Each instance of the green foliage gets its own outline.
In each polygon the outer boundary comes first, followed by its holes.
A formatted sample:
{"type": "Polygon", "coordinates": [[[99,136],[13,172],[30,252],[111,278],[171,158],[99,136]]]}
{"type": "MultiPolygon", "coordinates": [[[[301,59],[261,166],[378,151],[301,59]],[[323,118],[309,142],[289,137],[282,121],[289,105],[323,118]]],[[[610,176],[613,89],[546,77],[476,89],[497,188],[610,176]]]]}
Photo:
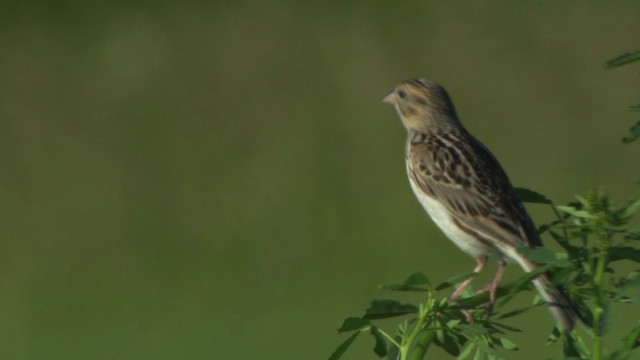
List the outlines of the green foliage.
{"type": "MultiPolygon", "coordinates": [[[[566,249],[570,260],[575,265],[562,273],[564,284],[569,284],[566,288],[576,303],[583,319],[588,323],[593,323],[591,335],[593,339],[593,359],[602,359],[604,355],[603,337],[607,334],[610,324],[611,309],[618,303],[638,303],[638,297],[631,294],[632,290],[636,290],[640,282],[637,281],[638,271],[624,272],[618,264],[622,261],[629,261],[636,264],[640,264],[639,250],[635,236],[638,230],[630,227],[630,220],[640,209],[640,197],[636,197],[619,207],[614,207],[603,191],[593,190],[584,197],[577,196],[578,202],[568,206],[558,207],[565,214],[562,224],[551,229],[555,239],[566,249]]],[[[625,354],[637,346],[627,341],[616,350],[616,354],[625,354]]],[[[588,354],[581,353],[584,358],[588,354]]]]}
{"type": "Polygon", "coordinates": [[[604,67],[607,69],[618,67],[636,61],[640,60],[640,50],[629,53],[623,54],[605,62],[604,67]]]}
{"type": "MultiPolygon", "coordinates": [[[[381,286],[385,289],[404,292],[409,291],[425,294],[425,301],[418,305],[404,304],[394,300],[374,300],[362,317],[352,317],[345,320],[338,332],[354,332],[336,350],[329,359],[339,359],[353,342],[358,334],[367,332],[374,336],[375,342],[374,352],[381,357],[385,356],[389,359],[421,359],[431,345],[439,346],[448,353],[461,359],[469,358],[473,353],[476,359],[485,356],[497,359],[502,358],[498,349],[517,350],[517,345],[505,337],[507,331],[520,331],[515,328],[499,321],[516,315],[528,309],[503,314],[493,313],[494,319],[489,319],[487,308],[480,305],[487,302],[486,293],[465,298],[463,302],[451,303],[445,298],[439,300],[425,275],[417,273],[412,275],[400,284],[388,284],[381,286]],[[404,317],[393,336],[373,324],[370,320],[393,317],[404,317]],[[467,321],[466,316],[461,310],[463,307],[480,320],[471,323],[467,321]],[[416,281],[425,287],[415,287],[416,281]]],[[[452,279],[434,287],[438,289],[447,289],[453,284],[452,279]]],[[[462,281],[470,276],[465,274],[456,280],[462,281]]],[[[510,287],[507,285],[502,289],[503,294],[510,287]]]]}
{"type": "MultiPolygon", "coordinates": [[[[497,292],[498,300],[494,308],[487,307],[488,294],[484,292],[474,293],[469,289],[455,303],[437,292],[456,286],[476,273],[467,273],[455,276],[434,287],[424,274],[414,273],[401,283],[381,285],[381,289],[397,292],[412,292],[421,295],[422,301],[417,304],[403,303],[396,300],[374,300],[363,316],[347,318],[338,331],[352,333],[331,355],[331,360],[341,358],[360,333],[368,332],[375,340],[374,353],[381,358],[407,360],[424,359],[428,350],[434,345],[458,359],[505,359],[505,352],[517,351],[519,347],[508,338],[509,333],[522,331],[504,322],[543,304],[540,300],[525,308],[506,310],[505,305],[517,295],[531,288],[531,280],[542,272],[553,273],[553,284],[563,284],[563,289],[576,305],[576,311],[583,324],[582,331],[567,332],[555,327],[547,339],[547,346],[562,340],[562,359],[626,360],[637,354],[640,347],[640,325],[630,329],[617,345],[608,341],[605,352],[604,340],[611,326],[611,315],[613,307],[627,307],[640,305],[640,229],[633,226],[632,219],[640,210],[640,195],[636,195],[622,205],[615,206],[603,190],[597,189],[576,197],[577,201],[558,207],[545,196],[532,190],[517,188],[517,194],[524,202],[549,205],[556,219],[539,227],[539,234],[548,234],[566,253],[557,253],[545,248],[523,248],[518,250],[532,261],[542,264],[540,268],[500,287],[497,292]],[[382,329],[371,321],[398,317],[399,323],[393,332],[382,329]],[[585,333],[590,341],[585,341],[579,333],[585,333]]],[[[607,69],[640,60],[640,50],[613,59],[604,64],[607,69]]],[[[627,144],[640,136],[640,121],[623,140],[627,144]]],[[[630,108],[639,112],[640,104],[630,108]]]]}
{"type": "MultiPolygon", "coordinates": [[[[604,65],[605,68],[609,69],[621,66],[636,61],[640,60],[640,50],[634,52],[621,55],[617,57],[606,62],[604,65]]],[[[637,121],[630,129],[628,135],[622,138],[622,142],[626,144],[630,143],[637,139],[640,135],[640,121],[637,121]]],[[[635,104],[637,105],[630,106],[629,109],[636,112],[640,111],[640,104],[635,104]]]]}
{"type": "Polygon", "coordinates": [[[630,128],[629,133],[629,134],[622,139],[623,143],[629,143],[635,140],[639,137],[640,137],[640,121],[634,125],[630,128]]]}
{"type": "MultiPolygon", "coordinates": [[[[465,297],[455,302],[450,302],[447,297],[438,297],[436,292],[448,289],[476,274],[466,273],[451,278],[434,287],[424,274],[414,273],[401,283],[381,285],[381,289],[399,292],[413,292],[423,294],[425,301],[415,305],[392,300],[374,300],[363,316],[346,318],[338,332],[354,332],[335,351],[330,359],[339,359],[359,333],[367,332],[375,338],[374,353],[388,359],[423,359],[430,346],[436,346],[459,359],[504,359],[503,351],[516,351],[518,346],[508,339],[508,333],[521,331],[503,321],[517,316],[542,303],[538,302],[528,307],[507,311],[502,310],[514,296],[530,289],[530,281],[541,273],[551,271],[554,275],[553,282],[564,284],[564,289],[574,301],[587,333],[592,339],[591,346],[576,332],[566,333],[556,327],[548,337],[547,344],[553,344],[562,338],[564,359],[628,359],[634,349],[640,346],[640,327],[632,328],[613,352],[604,355],[603,340],[609,328],[611,309],[616,305],[630,306],[640,303],[640,296],[633,293],[640,289],[640,270],[626,272],[619,270],[618,262],[631,262],[640,265],[639,230],[629,226],[632,217],[640,211],[640,197],[635,197],[619,207],[613,206],[604,191],[594,190],[583,196],[577,196],[577,201],[568,205],[551,207],[558,210],[556,220],[542,227],[567,253],[556,253],[546,248],[520,249],[529,259],[546,265],[498,289],[499,302],[492,312],[485,305],[488,300],[486,292],[474,294],[468,291],[465,297]],[[403,318],[394,333],[389,333],[375,325],[370,320],[403,318]]],[[[539,197],[535,196],[531,201],[539,203],[539,197]]],[[[530,191],[522,189],[518,193],[530,191]]]]}
{"type": "Polygon", "coordinates": [[[545,196],[529,189],[521,188],[515,188],[516,192],[520,199],[524,202],[532,203],[547,204],[552,204],[551,200],[545,196]]]}

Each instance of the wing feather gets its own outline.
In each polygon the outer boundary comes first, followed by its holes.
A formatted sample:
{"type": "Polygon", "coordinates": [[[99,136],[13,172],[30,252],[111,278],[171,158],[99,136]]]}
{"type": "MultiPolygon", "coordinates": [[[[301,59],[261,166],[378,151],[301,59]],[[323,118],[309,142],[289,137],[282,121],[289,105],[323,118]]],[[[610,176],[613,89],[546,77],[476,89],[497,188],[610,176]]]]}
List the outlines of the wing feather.
{"type": "Polygon", "coordinates": [[[462,134],[468,138],[464,140],[449,133],[441,134],[430,135],[424,134],[415,142],[411,141],[407,152],[409,168],[417,185],[428,194],[437,199],[448,209],[457,222],[481,234],[484,238],[498,240],[513,247],[542,245],[534,225],[516,194],[506,174],[495,158],[485,147],[469,134],[462,134]]]}

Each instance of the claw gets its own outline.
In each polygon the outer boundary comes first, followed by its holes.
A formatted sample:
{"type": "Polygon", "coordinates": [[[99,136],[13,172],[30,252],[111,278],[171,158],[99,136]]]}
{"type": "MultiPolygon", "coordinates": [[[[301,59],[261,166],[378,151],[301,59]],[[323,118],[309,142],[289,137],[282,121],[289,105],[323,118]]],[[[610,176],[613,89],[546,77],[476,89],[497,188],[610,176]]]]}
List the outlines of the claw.
{"type": "MultiPolygon", "coordinates": [[[[454,302],[460,297],[467,287],[472,283],[473,277],[470,277],[461,283],[461,284],[454,292],[450,297],[450,302],[454,302]]],[[[486,265],[487,261],[487,257],[480,257],[476,259],[477,263],[476,267],[474,268],[473,272],[478,273],[482,271],[486,265]]]]}

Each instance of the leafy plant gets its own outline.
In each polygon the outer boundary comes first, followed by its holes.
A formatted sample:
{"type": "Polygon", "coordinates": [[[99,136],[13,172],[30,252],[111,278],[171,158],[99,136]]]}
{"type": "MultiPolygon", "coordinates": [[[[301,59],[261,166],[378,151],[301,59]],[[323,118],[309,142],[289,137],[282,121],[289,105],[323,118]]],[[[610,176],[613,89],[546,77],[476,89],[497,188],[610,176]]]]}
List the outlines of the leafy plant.
{"type": "MultiPolygon", "coordinates": [[[[604,67],[606,69],[610,69],[625,65],[635,61],[640,61],[640,50],[633,52],[624,54],[605,62],[604,67]]],[[[623,143],[629,143],[637,139],[640,135],[640,121],[638,121],[629,129],[629,134],[622,139],[623,143]]],[[[640,104],[629,106],[629,110],[637,112],[640,112],[640,104]]]]}
{"type": "MultiPolygon", "coordinates": [[[[467,273],[456,276],[434,287],[423,273],[414,273],[402,282],[382,285],[383,290],[421,294],[422,301],[418,304],[404,303],[394,299],[374,300],[363,315],[346,318],[337,332],[352,334],[330,355],[330,360],[339,360],[361,333],[368,333],[375,339],[374,353],[383,359],[416,360],[424,359],[429,349],[435,345],[458,359],[505,359],[504,351],[518,351],[517,345],[508,338],[510,333],[523,331],[504,322],[538,306],[547,306],[537,297],[531,306],[507,311],[502,309],[517,295],[531,289],[531,280],[543,271],[553,273],[553,283],[560,284],[575,303],[585,333],[591,340],[586,342],[576,331],[566,332],[555,326],[547,340],[547,345],[562,341],[563,359],[626,360],[640,347],[640,323],[628,330],[616,347],[608,344],[613,350],[605,352],[604,339],[611,327],[611,315],[613,307],[631,307],[640,304],[640,228],[633,227],[632,219],[640,210],[640,196],[636,195],[622,205],[615,206],[602,189],[591,190],[585,196],[576,196],[576,201],[562,206],[557,206],[545,196],[527,189],[516,189],[523,202],[549,205],[556,219],[538,228],[540,235],[546,234],[562,247],[565,253],[556,253],[546,248],[521,248],[521,253],[544,266],[498,288],[498,302],[492,312],[487,308],[488,296],[486,292],[475,294],[469,288],[462,298],[452,303],[438,292],[452,287],[476,274],[467,273]],[[394,332],[389,332],[381,328],[378,321],[391,318],[401,319],[394,332]]],[[[612,68],[640,60],[640,51],[620,56],[605,63],[605,68],[612,68]]],[[[623,139],[623,143],[630,143],[640,136],[640,122],[637,122],[623,139]]],[[[631,107],[631,111],[640,111],[639,104],[631,107]]]]}

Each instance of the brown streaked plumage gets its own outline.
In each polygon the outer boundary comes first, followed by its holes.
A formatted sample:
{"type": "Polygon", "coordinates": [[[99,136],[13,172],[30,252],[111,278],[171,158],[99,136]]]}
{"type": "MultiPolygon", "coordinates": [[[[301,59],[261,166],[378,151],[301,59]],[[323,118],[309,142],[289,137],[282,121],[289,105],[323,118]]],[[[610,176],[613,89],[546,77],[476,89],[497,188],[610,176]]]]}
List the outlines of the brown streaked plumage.
{"type": "MultiPolygon", "coordinates": [[[[534,247],[543,246],[533,223],[515,192],[505,172],[491,152],[469,133],[460,122],[452,102],[446,90],[436,82],[422,79],[404,81],[382,100],[392,104],[398,113],[408,133],[406,148],[406,165],[411,186],[420,202],[440,229],[461,249],[475,258],[478,263],[474,271],[479,272],[485,267],[488,258],[496,259],[500,265],[494,280],[488,285],[491,305],[495,302],[495,294],[507,262],[517,262],[527,273],[540,267],[517,252],[518,247],[534,247]]],[[[532,281],[542,297],[549,304],[551,312],[564,329],[571,330],[574,326],[576,315],[573,304],[559,289],[552,288],[548,275],[542,274],[532,281]]],[[[452,294],[451,299],[455,301],[472,281],[470,277],[452,294]]]]}

